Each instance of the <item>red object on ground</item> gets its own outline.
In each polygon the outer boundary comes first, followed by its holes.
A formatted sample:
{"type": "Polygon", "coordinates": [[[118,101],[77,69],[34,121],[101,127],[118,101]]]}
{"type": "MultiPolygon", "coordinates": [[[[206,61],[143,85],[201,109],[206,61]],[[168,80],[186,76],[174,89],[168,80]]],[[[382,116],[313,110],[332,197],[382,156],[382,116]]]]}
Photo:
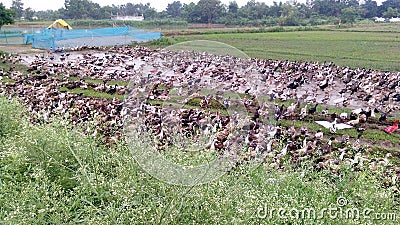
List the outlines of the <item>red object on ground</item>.
{"type": "Polygon", "coordinates": [[[154,69],[150,70],[150,72],[154,73],[158,71],[157,69],[154,69]]]}
{"type": "Polygon", "coordinates": [[[388,126],[385,130],[385,132],[390,134],[391,133],[392,133],[398,129],[398,124],[399,120],[395,120],[393,125],[389,127],[388,126]]]}

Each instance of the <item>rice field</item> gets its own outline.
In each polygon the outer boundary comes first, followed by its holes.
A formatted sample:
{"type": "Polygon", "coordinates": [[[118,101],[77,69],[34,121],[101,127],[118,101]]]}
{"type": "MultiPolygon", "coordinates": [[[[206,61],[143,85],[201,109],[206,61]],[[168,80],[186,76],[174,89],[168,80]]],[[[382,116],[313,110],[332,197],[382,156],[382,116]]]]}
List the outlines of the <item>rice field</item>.
{"type": "MultiPolygon", "coordinates": [[[[221,42],[232,46],[242,51],[252,58],[259,58],[279,60],[318,62],[333,62],[337,65],[355,68],[364,68],[388,71],[400,71],[400,59],[398,56],[400,49],[400,33],[396,32],[364,31],[339,31],[307,31],[285,32],[249,33],[233,33],[211,34],[180,36],[166,37],[167,40],[162,43],[164,46],[192,40],[208,40],[221,42]]],[[[202,47],[197,46],[198,51],[209,49],[208,44],[202,47]]],[[[159,47],[157,41],[149,46],[153,46],[159,47]]]]}

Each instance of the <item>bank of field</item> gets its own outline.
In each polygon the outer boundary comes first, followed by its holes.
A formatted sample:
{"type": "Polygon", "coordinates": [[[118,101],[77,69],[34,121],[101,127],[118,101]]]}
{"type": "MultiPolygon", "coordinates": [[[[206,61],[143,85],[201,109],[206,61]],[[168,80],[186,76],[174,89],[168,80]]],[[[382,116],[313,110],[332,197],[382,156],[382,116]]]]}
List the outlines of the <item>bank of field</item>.
{"type": "Polygon", "coordinates": [[[63,120],[55,120],[50,124],[35,126],[29,123],[26,110],[14,101],[9,102],[8,98],[0,97],[0,220],[2,224],[172,224],[314,224],[363,224],[374,222],[374,213],[384,213],[387,219],[377,221],[383,224],[398,224],[394,217],[394,213],[398,212],[398,204],[392,190],[382,187],[378,178],[366,171],[354,172],[344,168],[340,176],[313,170],[311,165],[306,164],[300,169],[284,171],[266,169],[261,164],[250,167],[242,165],[232,170],[214,182],[203,185],[189,187],[169,185],[150,176],[136,163],[130,151],[122,144],[112,148],[101,145],[94,138],[81,135],[79,129],[70,130],[63,120]],[[363,213],[366,208],[373,214],[363,213]],[[346,214],[350,209],[354,214],[346,214]]]}
{"type": "MultiPolygon", "coordinates": [[[[400,48],[400,33],[396,32],[349,31],[295,31],[293,32],[242,33],[207,34],[197,35],[177,36],[167,37],[163,40],[149,44],[155,47],[161,47],[186,41],[197,40],[209,40],[222,42],[233,46],[244,52],[253,58],[258,58],[280,60],[319,62],[333,62],[337,65],[381,70],[388,71],[400,71],[400,60],[399,56],[400,48]]],[[[206,42],[202,47],[206,51],[211,48],[206,42]]]]}

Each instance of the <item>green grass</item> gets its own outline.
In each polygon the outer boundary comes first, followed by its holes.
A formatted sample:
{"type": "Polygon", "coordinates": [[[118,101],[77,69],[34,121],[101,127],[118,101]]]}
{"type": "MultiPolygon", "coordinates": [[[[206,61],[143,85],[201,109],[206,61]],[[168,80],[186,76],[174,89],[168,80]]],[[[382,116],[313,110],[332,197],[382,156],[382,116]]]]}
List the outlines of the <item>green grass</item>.
{"type": "Polygon", "coordinates": [[[10,83],[15,83],[15,80],[9,78],[4,76],[4,78],[3,76],[1,81],[4,83],[7,83],[5,82],[10,83]]]}
{"type": "Polygon", "coordinates": [[[126,87],[129,86],[129,82],[128,81],[116,80],[112,80],[106,83],[109,85],[113,85],[124,86],[126,87]]]}
{"type": "Polygon", "coordinates": [[[396,23],[377,23],[371,22],[373,23],[363,23],[355,24],[352,26],[340,28],[338,30],[352,31],[367,32],[385,32],[396,33],[400,33],[400,24],[396,23]]]}
{"type": "MultiPolygon", "coordinates": [[[[115,85],[128,87],[129,83],[128,81],[118,80],[112,80],[105,83],[108,85],[115,85]]],[[[103,84],[103,80],[99,79],[88,78],[84,78],[84,80],[86,83],[103,84]]],[[[82,78],[76,77],[69,77],[68,80],[73,81],[78,81],[82,78]]],[[[59,78],[62,78],[62,76],[59,76],[59,78]]]]}
{"type": "Polygon", "coordinates": [[[0,33],[1,37],[0,40],[0,44],[24,44],[24,38],[21,33],[20,37],[9,37],[5,38],[3,33],[0,33]]]}
{"type": "Polygon", "coordinates": [[[126,99],[124,95],[113,94],[110,94],[102,92],[98,92],[96,91],[92,88],[83,89],[81,88],[69,89],[65,87],[58,88],[60,92],[68,92],[77,94],[81,94],[86,97],[100,98],[111,99],[116,98],[122,100],[126,99]]]}
{"type": "MultiPolygon", "coordinates": [[[[28,67],[26,65],[17,63],[18,64],[13,64],[10,62],[6,62],[4,63],[0,61],[0,68],[1,68],[7,71],[11,68],[9,67],[14,67],[14,71],[15,70],[25,73],[29,73],[27,71],[28,67]]],[[[1,55],[1,51],[0,53],[1,55]]]]}
{"type": "MultiPolygon", "coordinates": [[[[14,102],[10,103],[4,98],[0,97],[0,118],[3,123],[0,129],[6,130],[0,138],[0,220],[7,224],[53,224],[72,223],[95,224],[277,224],[289,223],[312,224],[318,223],[329,224],[363,224],[376,221],[363,218],[356,220],[341,218],[331,218],[327,213],[320,219],[311,219],[299,220],[294,218],[282,219],[274,212],[271,218],[261,218],[264,209],[272,210],[282,208],[286,210],[312,208],[319,214],[327,209],[337,207],[337,199],[344,197],[348,203],[342,210],[354,208],[359,210],[372,209],[376,212],[393,213],[399,210],[391,190],[382,187],[376,175],[366,171],[355,172],[342,168],[340,176],[314,171],[308,163],[298,170],[287,169],[283,171],[267,169],[262,165],[248,166],[242,165],[222,176],[217,181],[202,185],[186,187],[170,185],[149,175],[137,164],[127,146],[122,144],[110,148],[102,145],[97,139],[82,135],[80,127],[70,128],[62,120],[56,119],[48,125],[31,125],[24,116],[19,116],[24,111],[22,107],[14,102]],[[13,125],[4,127],[4,122],[13,125]]],[[[168,156],[178,162],[187,163],[187,155],[176,152],[168,156]]],[[[387,224],[397,224],[399,221],[378,221],[387,224]]]]}
{"type": "MultiPolygon", "coordinates": [[[[399,33],[393,32],[370,32],[356,31],[352,32],[334,31],[296,31],[294,32],[277,32],[255,33],[235,33],[213,34],[193,35],[168,37],[159,42],[153,42],[155,46],[162,47],[187,41],[200,40],[206,40],[222,42],[221,49],[226,44],[230,45],[245,53],[252,58],[260,58],[278,60],[318,62],[331,61],[337,65],[381,70],[396,71],[400,71],[400,62],[398,56],[400,42],[399,33]]],[[[206,41],[202,47],[201,42],[197,42],[196,51],[214,51],[206,41]]],[[[229,54],[232,48],[226,48],[226,53],[222,50],[218,50],[218,54],[229,54]]],[[[179,49],[179,46],[173,47],[179,49]]],[[[152,45],[152,43],[146,45],[152,45]]]]}

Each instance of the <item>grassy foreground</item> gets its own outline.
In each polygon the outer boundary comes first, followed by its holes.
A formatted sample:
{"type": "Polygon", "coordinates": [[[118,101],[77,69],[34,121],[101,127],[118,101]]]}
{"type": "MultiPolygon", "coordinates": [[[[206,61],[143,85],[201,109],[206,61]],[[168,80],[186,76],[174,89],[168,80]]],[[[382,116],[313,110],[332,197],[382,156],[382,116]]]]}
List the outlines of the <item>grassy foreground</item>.
{"type": "Polygon", "coordinates": [[[84,136],[77,128],[72,129],[62,120],[55,119],[51,124],[36,126],[30,124],[25,116],[25,110],[14,101],[10,102],[5,97],[0,97],[0,222],[7,224],[57,224],[68,223],[99,224],[260,224],[358,224],[373,223],[398,224],[398,221],[387,220],[374,220],[376,213],[394,213],[399,211],[393,191],[382,188],[377,178],[365,171],[355,172],[343,169],[339,177],[323,172],[317,172],[307,167],[294,171],[284,171],[266,170],[262,165],[249,167],[245,165],[240,166],[214,182],[193,187],[174,186],[155,179],[141,169],[135,161],[127,147],[123,144],[110,148],[104,147],[96,138],[84,136]],[[345,215],[344,211],[359,210],[360,218],[345,215]],[[316,211],[316,217],[308,217],[307,209],[316,211]],[[367,209],[373,210],[367,219],[363,213],[367,209]],[[285,209],[286,213],[277,214],[279,209],[285,209]],[[345,204],[336,202],[345,199],[345,204]],[[327,214],[329,209],[333,210],[332,214],[327,214]]]}

